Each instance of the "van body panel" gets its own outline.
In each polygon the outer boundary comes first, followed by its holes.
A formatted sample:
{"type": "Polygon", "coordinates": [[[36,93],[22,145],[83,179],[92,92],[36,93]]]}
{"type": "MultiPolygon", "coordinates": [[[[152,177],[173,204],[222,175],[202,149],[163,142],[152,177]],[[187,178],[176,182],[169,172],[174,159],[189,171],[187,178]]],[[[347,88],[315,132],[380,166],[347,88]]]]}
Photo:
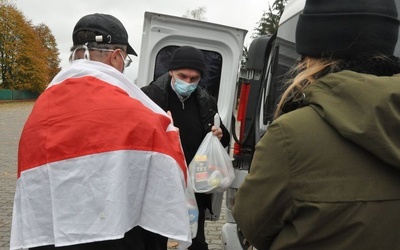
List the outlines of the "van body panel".
{"type": "Polygon", "coordinates": [[[301,14],[304,8],[306,0],[290,0],[286,5],[284,11],[281,16],[279,22],[279,26],[282,26],[287,20],[297,16],[301,14]]]}

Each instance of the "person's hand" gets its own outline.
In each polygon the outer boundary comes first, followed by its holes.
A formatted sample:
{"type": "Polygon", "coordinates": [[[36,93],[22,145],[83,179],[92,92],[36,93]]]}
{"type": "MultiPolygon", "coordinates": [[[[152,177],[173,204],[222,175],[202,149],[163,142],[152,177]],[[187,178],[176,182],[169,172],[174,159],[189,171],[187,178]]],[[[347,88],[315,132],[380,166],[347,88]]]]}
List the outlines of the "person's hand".
{"type": "Polygon", "coordinates": [[[223,136],[223,132],[221,128],[220,127],[212,126],[211,130],[214,136],[217,136],[220,141],[223,136]]]}
{"type": "Polygon", "coordinates": [[[167,111],[167,113],[171,120],[172,124],[176,129],[179,134],[179,128],[175,126],[174,125],[174,124],[171,112],[169,111],[167,111]]]}

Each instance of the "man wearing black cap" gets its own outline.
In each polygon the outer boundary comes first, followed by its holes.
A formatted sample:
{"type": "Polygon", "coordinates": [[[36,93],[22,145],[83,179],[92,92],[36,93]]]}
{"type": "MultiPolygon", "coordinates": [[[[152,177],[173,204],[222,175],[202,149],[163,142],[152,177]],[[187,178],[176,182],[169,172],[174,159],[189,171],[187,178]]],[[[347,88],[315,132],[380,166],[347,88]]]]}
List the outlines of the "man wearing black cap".
{"type": "MultiPolygon", "coordinates": [[[[170,111],[175,125],[179,129],[181,141],[184,152],[187,165],[189,165],[206,134],[211,131],[218,137],[224,147],[228,146],[230,138],[229,133],[223,124],[218,128],[214,126],[214,116],[218,111],[216,101],[212,96],[198,85],[200,79],[206,72],[205,60],[202,51],[191,46],[183,46],[176,49],[171,58],[169,65],[169,71],[147,86],[142,88],[143,92],[146,94],[165,111],[170,111]]],[[[211,210],[211,195],[196,193],[196,199],[199,210],[199,217],[197,235],[192,241],[192,245],[188,248],[191,250],[203,250],[208,249],[204,233],[205,213],[206,208],[211,210]]]]}
{"type": "Polygon", "coordinates": [[[166,250],[165,244],[159,244],[166,237],[178,240],[183,250],[191,244],[190,224],[185,195],[185,184],[187,171],[177,129],[173,126],[171,118],[122,73],[130,62],[128,54],[137,55],[128,42],[128,34],[120,21],[111,15],[95,13],[82,17],[75,26],[72,37],[71,65],[58,74],[38,99],[24,127],[19,144],[18,177],[15,197],[10,249],[109,250],[166,250]]]}
{"type": "Polygon", "coordinates": [[[128,35],[124,27],[120,21],[113,16],[106,14],[95,13],[95,14],[88,15],[80,19],[75,26],[72,37],[74,46],[71,49],[72,55],[71,53],[70,61],[83,58],[90,60],[90,59],[102,62],[111,66],[122,72],[130,65],[132,61],[128,55],[131,54],[137,57],[137,54],[128,42],[128,35]]]}
{"type": "Polygon", "coordinates": [[[250,172],[236,194],[233,215],[241,231],[249,242],[258,249],[290,249],[325,250],[350,249],[355,250],[400,249],[400,132],[400,59],[394,55],[399,33],[399,19],[395,0],[337,0],[333,1],[307,0],[303,11],[299,18],[296,31],[296,50],[302,56],[293,72],[298,72],[281,99],[276,112],[276,117],[256,147],[250,172]],[[296,109],[285,109],[286,103],[299,103],[296,109]]]}

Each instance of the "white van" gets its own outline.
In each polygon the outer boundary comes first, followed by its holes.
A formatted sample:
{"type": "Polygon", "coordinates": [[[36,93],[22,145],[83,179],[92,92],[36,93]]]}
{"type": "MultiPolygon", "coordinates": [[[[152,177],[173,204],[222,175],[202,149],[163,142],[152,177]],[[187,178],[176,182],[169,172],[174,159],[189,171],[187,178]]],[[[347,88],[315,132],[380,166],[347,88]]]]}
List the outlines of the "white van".
{"type": "MultiPolygon", "coordinates": [[[[246,176],[250,168],[255,146],[266,131],[273,118],[276,105],[285,87],[284,81],[289,69],[294,65],[300,56],[295,51],[295,32],[298,19],[304,8],[305,0],[290,0],[286,6],[280,20],[277,33],[272,36],[261,36],[252,41],[248,51],[246,65],[239,69],[246,30],[190,19],[146,12],[145,17],[137,83],[141,87],[148,84],[166,71],[167,64],[173,50],[178,46],[189,45],[199,48],[204,52],[207,62],[207,78],[200,84],[210,92],[218,101],[218,107],[222,120],[231,133],[232,137],[231,153],[235,170],[235,179],[230,188],[225,194],[226,204],[225,218],[226,222],[222,228],[222,250],[246,250],[251,248],[244,238],[237,226],[231,212],[234,202],[234,195],[246,176]]],[[[213,205],[214,215],[207,215],[207,220],[218,220],[220,215],[223,194],[213,196],[213,205]]],[[[400,56],[400,43],[398,43],[395,52],[395,56],[400,56]]],[[[400,0],[396,0],[399,14],[400,0]]]]}
{"type": "MultiPolygon", "coordinates": [[[[242,183],[250,168],[255,146],[266,131],[273,118],[276,106],[285,87],[284,83],[288,72],[300,57],[296,52],[295,45],[295,32],[299,16],[303,10],[306,0],[291,0],[287,4],[279,22],[278,30],[273,36],[262,36],[253,40],[249,47],[246,64],[239,69],[246,30],[193,20],[146,12],[143,43],[140,60],[138,84],[142,86],[147,84],[166,71],[164,64],[171,54],[170,47],[185,45],[190,45],[200,48],[205,53],[209,65],[210,79],[205,80],[212,84],[206,87],[217,98],[219,111],[224,123],[231,133],[232,137],[231,153],[235,170],[235,179],[231,186],[225,193],[226,206],[225,217],[225,223],[222,229],[222,250],[246,250],[251,248],[244,238],[236,224],[231,212],[234,202],[235,193],[242,183]]],[[[219,219],[222,199],[222,195],[216,195],[213,200],[214,216],[208,215],[208,219],[215,220],[219,219]]],[[[395,56],[400,56],[400,43],[398,43],[395,52],[395,56]]],[[[397,0],[397,8],[400,8],[400,0],[397,0]]]]}
{"type": "MultiPolygon", "coordinates": [[[[207,22],[162,14],[149,12],[145,12],[142,42],[140,53],[137,86],[144,87],[167,71],[169,58],[177,47],[184,45],[194,46],[204,52],[207,63],[207,76],[198,84],[206,89],[217,99],[219,112],[225,126],[230,130],[232,137],[231,153],[235,170],[235,179],[231,187],[225,194],[226,202],[225,223],[222,229],[222,249],[231,250],[248,249],[248,245],[238,229],[231,212],[234,201],[234,194],[248,173],[256,144],[264,133],[272,119],[276,104],[283,90],[283,76],[295,62],[299,56],[295,51],[294,40],[295,29],[298,17],[304,6],[305,0],[293,0],[287,6],[282,16],[278,33],[271,37],[262,36],[254,40],[249,47],[246,65],[240,68],[246,30],[207,22]]],[[[206,220],[218,220],[220,216],[223,194],[213,195],[213,214],[206,214],[206,220]]]]}
{"type": "MultiPolygon", "coordinates": [[[[225,126],[229,131],[236,101],[236,88],[238,76],[238,72],[243,51],[243,44],[247,31],[243,29],[232,27],[191,19],[150,12],[145,12],[144,19],[142,43],[139,55],[139,64],[137,81],[137,85],[141,87],[145,86],[162,75],[167,72],[168,63],[173,52],[176,48],[185,45],[192,46],[202,50],[205,56],[207,71],[205,75],[198,84],[202,87],[217,99],[219,114],[225,126]]],[[[213,214],[207,213],[206,220],[218,220],[220,216],[223,194],[213,195],[212,202],[213,214]]]]}

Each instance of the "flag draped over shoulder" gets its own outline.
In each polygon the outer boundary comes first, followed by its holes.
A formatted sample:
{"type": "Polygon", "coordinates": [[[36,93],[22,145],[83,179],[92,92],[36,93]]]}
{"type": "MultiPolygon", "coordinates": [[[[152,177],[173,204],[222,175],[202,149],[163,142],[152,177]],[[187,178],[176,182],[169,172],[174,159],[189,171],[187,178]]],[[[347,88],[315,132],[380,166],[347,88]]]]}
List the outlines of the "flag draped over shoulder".
{"type": "Polygon", "coordinates": [[[182,248],[189,246],[191,241],[189,220],[185,197],[186,166],[178,134],[169,117],[131,82],[122,74],[110,66],[97,62],[85,60],[78,60],[57,75],[42,95],[38,98],[21,134],[18,157],[18,177],[14,202],[10,249],[21,249],[44,245],[52,245],[61,246],[122,238],[127,231],[138,225],[148,230],[179,241],[182,248]]]}

